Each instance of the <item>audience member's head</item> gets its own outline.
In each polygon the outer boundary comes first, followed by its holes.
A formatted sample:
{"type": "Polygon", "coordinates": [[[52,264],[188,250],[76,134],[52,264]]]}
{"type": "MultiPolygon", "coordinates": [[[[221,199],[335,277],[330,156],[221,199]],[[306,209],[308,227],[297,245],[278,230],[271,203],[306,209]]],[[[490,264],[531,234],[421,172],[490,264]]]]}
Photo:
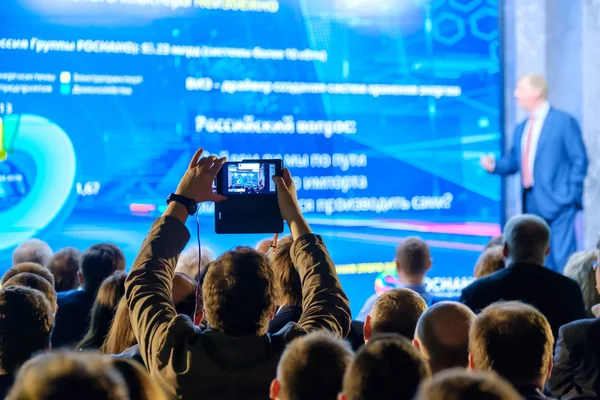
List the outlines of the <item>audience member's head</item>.
{"type": "Polygon", "coordinates": [[[59,250],[59,251],[54,254],[47,265],[47,267],[53,275],[55,280],[55,288],[57,292],[69,291],[79,287],[78,271],[79,271],[82,253],[77,249],[70,247],[59,250]]]}
{"type": "Polygon", "coordinates": [[[54,325],[54,313],[48,301],[41,292],[30,288],[16,286],[0,289],[0,368],[4,374],[15,372],[18,368],[35,354],[39,352],[49,351],[51,335],[54,325]]]}
{"type": "Polygon", "coordinates": [[[429,363],[432,373],[436,373],[442,370],[458,367],[468,368],[469,340],[469,330],[475,315],[468,307],[460,303],[447,301],[434,304],[421,315],[416,328],[414,343],[424,357],[429,363]]]}
{"type": "Polygon", "coordinates": [[[54,287],[55,282],[52,274],[48,269],[43,267],[36,263],[30,262],[24,262],[16,265],[12,267],[3,275],[1,283],[3,287],[8,280],[17,275],[21,273],[31,273],[39,276],[44,279],[54,287]]]}
{"type": "Polygon", "coordinates": [[[338,395],[341,391],[344,374],[352,358],[352,352],[347,343],[326,332],[322,331],[313,333],[295,340],[286,348],[278,364],[276,379],[272,382],[270,396],[271,400],[336,400],[338,395]]]}
{"type": "Polygon", "coordinates": [[[212,329],[232,336],[255,335],[262,335],[266,334],[270,317],[274,313],[276,302],[276,287],[273,270],[266,256],[252,249],[242,247],[222,254],[210,267],[205,278],[202,291],[205,312],[208,323],[212,329]]]}
{"type": "Polygon", "coordinates": [[[429,380],[423,383],[415,400],[522,400],[521,396],[509,383],[493,372],[472,372],[468,371],[463,368],[456,368],[451,370],[446,371],[436,374],[429,380]]]}
{"type": "Polygon", "coordinates": [[[600,303],[600,295],[596,288],[596,283],[595,272],[593,268],[593,263],[597,260],[599,252],[596,250],[589,250],[575,253],[570,257],[564,271],[564,275],[576,281],[581,288],[583,295],[588,317],[593,317],[591,310],[593,306],[600,303]]]}
{"type": "Polygon", "coordinates": [[[422,357],[416,348],[406,339],[397,335],[385,335],[373,339],[359,350],[344,375],[343,392],[339,397],[340,400],[372,400],[387,399],[408,400],[413,398],[421,382],[431,374],[427,363],[422,357]]]}
{"type": "Polygon", "coordinates": [[[418,320],[427,308],[425,300],[417,293],[412,290],[405,288],[397,288],[384,293],[376,300],[370,313],[365,322],[364,329],[364,338],[366,342],[378,334],[389,333],[399,334],[408,339],[413,339],[418,320]]]}
{"type": "Polygon", "coordinates": [[[290,252],[293,242],[292,236],[286,236],[278,241],[276,252],[270,254],[270,258],[275,274],[275,279],[277,283],[277,287],[279,292],[278,297],[278,306],[302,307],[302,290],[300,276],[293,263],[290,252]]]}
{"type": "Polygon", "coordinates": [[[505,268],[503,246],[494,246],[489,248],[488,248],[481,254],[476,263],[474,271],[474,276],[478,279],[491,274],[501,269],[505,268]]]}
{"type": "Polygon", "coordinates": [[[126,384],[121,374],[99,355],[87,352],[57,351],[33,359],[26,363],[19,372],[13,387],[10,392],[8,398],[12,400],[77,400],[81,399],[90,400],[128,400],[129,398],[126,384]]]}
{"type": "Polygon", "coordinates": [[[145,369],[137,361],[122,357],[110,357],[105,359],[112,367],[120,373],[126,384],[129,396],[128,400],[167,400],[168,398],[160,387],[149,376],[145,369]]]}
{"type": "Polygon", "coordinates": [[[273,245],[273,240],[271,239],[266,239],[262,240],[257,244],[255,248],[258,252],[266,255],[269,251],[270,250],[272,245],[273,245]]]}
{"type": "Polygon", "coordinates": [[[89,292],[96,292],[104,280],[116,271],[125,271],[125,259],[121,250],[116,246],[112,244],[96,244],[87,249],[83,254],[81,260],[79,277],[85,290],[89,292]]]}
{"type": "Polygon", "coordinates": [[[530,214],[524,214],[513,217],[505,224],[503,237],[504,239],[504,256],[508,261],[508,263],[523,263],[539,265],[544,265],[546,257],[549,253],[550,233],[550,227],[541,217],[530,214]]]}
{"type": "Polygon", "coordinates": [[[500,236],[498,236],[491,238],[487,244],[486,243],[485,249],[489,249],[489,248],[497,246],[503,246],[504,242],[503,237],[501,234],[500,236]]]}
{"type": "Polygon", "coordinates": [[[57,295],[55,290],[49,282],[38,275],[30,273],[24,272],[19,274],[18,274],[6,281],[2,288],[5,288],[13,286],[26,287],[40,291],[48,301],[51,306],[54,313],[57,311],[57,295]]]}
{"type": "Polygon", "coordinates": [[[399,280],[404,283],[421,284],[426,274],[432,266],[432,261],[429,248],[425,241],[418,237],[407,237],[401,241],[396,250],[396,257],[395,261],[399,280]]]}
{"type": "Polygon", "coordinates": [[[91,312],[90,325],[88,330],[84,337],[78,345],[78,349],[98,349],[103,345],[114,317],[116,309],[120,300],[124,296],[126,275],[123,271],[116,271],[103,282],[98,291],[91,312]]]}
{"type": "Polygon", "coordinates": [[[550,325],[544,315],[532,306],[519,302],[512,301],[495,303],[485,308],[473,321],[470,332],[470,369],[482,371],[494,371],[506,379],[516,387],[534,387],[543,388],[552,368],[552,355],[554,340],[550,325]]]}
{"type": "Polygon", "coordinates": [[[19,245],[13,252],[12,257],[12,265],[14,266],[21,263],[30,262],[36,263],[42,266],[46,266],[53,254],[53,251],[47,243],[38,239],[31,239],[19,245]]]}
{"type": "MultiPolygon", "coordinates": [[[[182,273],[195,280],[198,279],[199,255],[198,246],[192,246],[184,251],[179,257],[176,268],[176,272],[182,273]]],[[[204,275],[210,263],[214,262],[214,256],[211,250],[207,247],[201,247],[200,270],[201,275],[204,275]]]]}

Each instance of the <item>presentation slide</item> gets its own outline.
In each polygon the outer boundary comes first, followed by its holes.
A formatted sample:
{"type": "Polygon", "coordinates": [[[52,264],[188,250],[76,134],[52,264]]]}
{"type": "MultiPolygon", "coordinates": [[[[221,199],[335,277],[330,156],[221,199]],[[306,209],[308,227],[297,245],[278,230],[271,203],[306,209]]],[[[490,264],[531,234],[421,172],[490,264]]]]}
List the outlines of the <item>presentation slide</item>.
{"type": "MultiPolygon", "coordinates": [[[[497,0],[4,0],[0,6],[0,273],[9,267],[13,248],[33,236],[47,241],[55,251],[69,245],[83,250],[97,242],[113,242],[122,248],[130,266],[152,222],[166,208],[165,199],[173,191],[197,147],[232,161],[281,158],[294,177],[301,208],[316,233],[324,238],[356,314],[369,295],[395,286],[394,248],[404,237],[418,235],[425,239],[432,249],[433,266],[425,283],[433,294],[453,295],[472,280],[473,265],[490,237],[500,234],[501,182],[478,167],[481,154],[501,152],[501,94],[497,0]]],[[[200,204],[201,243],[217,254],[238,245],[255,245],[264,235],[215,235],[212,204],[200,204]]],[[[188,225],[195,236],[195,218],[188,225]]]]}

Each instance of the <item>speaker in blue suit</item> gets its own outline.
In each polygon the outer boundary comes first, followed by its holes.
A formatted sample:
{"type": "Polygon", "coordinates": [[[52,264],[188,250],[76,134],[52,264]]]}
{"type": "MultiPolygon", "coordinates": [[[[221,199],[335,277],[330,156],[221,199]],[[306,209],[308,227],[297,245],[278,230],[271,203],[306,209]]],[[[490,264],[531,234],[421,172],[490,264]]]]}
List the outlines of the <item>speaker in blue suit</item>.
{"type": "Polygon", "coordinates": [[[546,262],[549,268],[562,273],[569,256],[576,251],[575,220],[577,211],[583,209],[583,184],[587,172],[588,160],[580,128],[576,120],[571,116],[550,106],[547,100],[548,87],[543,77],[533,74],[528,74],[519,80],[514,95],[520,106],[529,113],[529,117],[515,128],[512,147],[509,153],[501,159],[496,159],[492,154],[481,158],[481,164],[488,172],[504,176],[520,173],[523,191],[523,212],[540,216],[548,222],[552,230],[551,251],[546,262]]]}

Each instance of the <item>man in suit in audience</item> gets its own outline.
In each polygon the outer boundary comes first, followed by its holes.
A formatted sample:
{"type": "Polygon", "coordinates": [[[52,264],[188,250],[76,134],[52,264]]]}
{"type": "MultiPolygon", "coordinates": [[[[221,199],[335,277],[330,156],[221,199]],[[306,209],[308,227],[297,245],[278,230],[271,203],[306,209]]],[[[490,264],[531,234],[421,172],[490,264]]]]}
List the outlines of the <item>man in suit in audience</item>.
{"type": "Polygon", "coordinates": [[[476,317],[471,326],[469,338],[469,368],[476,371],[494,371],[511,383],[526,400],[546,399],[542,392],[552,369],[552,353],[554,340],[548,320],[536,308],[521,302],[512,301],[510,302],[498,302],[487,307],[476,317]]]}
{"type": "MultiPolygon", "coordinates": [[[[548,388],[553,396],[564,399],[596,399],[600,397],[600,319],[594,318],[575,321],[560,328],[554,359],[554,368],[548,384],[548,388]]],[[[598,266],[599,258],[594,266],[596,278],[596,287],[600,294],[600,270],[598,266]]]]}
{"type": "Polygon", "coordinates": [[[452,368],[466,368],[468,364],[468,356],[469,330],[475,315],[469,308],[459,302],[443,301],[435,304],[426,310],[420,317],[416,327],[413,343],[428,361],[433,374],[452,368]]]}
{"type": "Polygon", "coordinates": [[[69,291],[58,293],[58,311],[56,315],[56,325],[52,339],[53,347],[72,346],[80,341],[89,327],[90,318],[90,312],[98,290],[104,280],[118,270],[125,271],[125,259],[123,254],[117,246],[110,244],[98,244],[92,246],[83,253],[81,260],[80,270],[78,276],[82,288],[69,291]]]}
{"type": "Polygon", "coordinates": [[[547,221],[554,233],[551,244],[551,252],[546,266],[558,272],[562,272],[570,255],[576,251],[576,237],[574,224],[577,211],[583,209],[583,185],[587,172],[588,160],[580,128],[576,120],[567,113],[552,108],[548,102],[548,86],[543,77],[535,74],[528,74],[518,81],[514,95],[520,105],[529,115],[528,119],[517,126],[514,132],[512,148],[508,155],[497,160],[492,154],[481,158],[481,166],[490,173],[506,176],[520,172],[521,176],[523,203],[523,212],[540,216],[547,221]]]}
{"type": "Polygon", "coordinates": [[[581,290],[576,282],[558,273],[543,267],[546,257],[549,253],[550,229],[547,223],[540,217],[528,214],[524,214],[512,218],[506,223],[503,234],[504,242],[504,255],[508,267],[475,281],[462,290],[461,302],[477,313],[487,306],[497,301],[504,300],[516,300],[531,304],[541,311],[549,321],[554,335],[558,338],[558,329],[563,325],[578,319],[585,318],[585,307],[581,290]]]}

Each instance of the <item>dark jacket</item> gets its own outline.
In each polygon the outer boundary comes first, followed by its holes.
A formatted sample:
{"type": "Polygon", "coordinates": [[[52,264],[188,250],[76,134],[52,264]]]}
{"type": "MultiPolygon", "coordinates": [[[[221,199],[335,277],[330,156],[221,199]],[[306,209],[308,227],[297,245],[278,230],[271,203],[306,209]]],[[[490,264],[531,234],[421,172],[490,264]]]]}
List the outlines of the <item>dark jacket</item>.
{"type": "Polygon", "coordinates": [[[308,234],[296,239],[291,249],[292,259],[301,277],[303,300],[303,313],[297,324],[292,323],[275,335],[236,337],[212,330],[200,331],[187,316],[177,315],[171,297],[171,285],[178,256],[190,238],[189,232],[181,222],[171,217],[162,217],[155,222],[140,251],[126,282],[126,298],[130,312],[130,319],[145,363],[153,379],[168,390],[168,395],[186,399],[267,399],[271,380],[275,377],[277,364],[286,343],[307,332],[324,328],[341,337],[345,337],[349,331],[351,317],[348,299],[341,288],[334,265],[320,237],[308,234]]]}
{"type": "Polygon", "coordinates": [[[58,309],[55,321],[55,327],[52,336],[52,348],[68,347],[73,347],[79,343],[83,338],[89,327],[90,319],[90,314],[95,298],[95,294],[82,289],[76,289],[70,291],[57,293],[57,299],[58,309]]]}
{"type": "Polygon", "coordinates": [[[525,400],[542,400],[546,399],[548,400],[552,400],[551,398],[547,397],[537,388],[532,386],[527,386],[529,387],[514,387],[525,400]]]}
{"type": "Polygon", "coordinates": [[[15,379],[15,375],[12,373],[7,373],[9,374],[0,375],[0,399],[5,399],[13,385],[15,379]]]}
{"type": "Polygon", "coordinates": [[[503,300],[507,301],[518,300],[533,305],[546,316],[552,328],[554,337],[558,338],[558,331],[561,326],[576,320],[585,318],[586,314],[582,293],[580,288],[576,282],[547,268],[541,266],[525,264],[515,264],[477,280],[462,290],[461,302],[477,313],[487,306],[495,302],[503,300]]]}
{"type": "Polygon", "coordinates": [[[584,319],[566,325],[560,328],[559,337],[555,351],[553,372],[548,383],[548,388],[554,397],[566,399],[594,399],[600,397],[600,319],[584,319]]]}
{"type": "Polygon", "coordinates": [[[268,334],[275,334],[285,327],[289,322],[297,323],[302,315],[302,307],[282,306],[277,312],[274,317],[269,323],[268,334]]]}

